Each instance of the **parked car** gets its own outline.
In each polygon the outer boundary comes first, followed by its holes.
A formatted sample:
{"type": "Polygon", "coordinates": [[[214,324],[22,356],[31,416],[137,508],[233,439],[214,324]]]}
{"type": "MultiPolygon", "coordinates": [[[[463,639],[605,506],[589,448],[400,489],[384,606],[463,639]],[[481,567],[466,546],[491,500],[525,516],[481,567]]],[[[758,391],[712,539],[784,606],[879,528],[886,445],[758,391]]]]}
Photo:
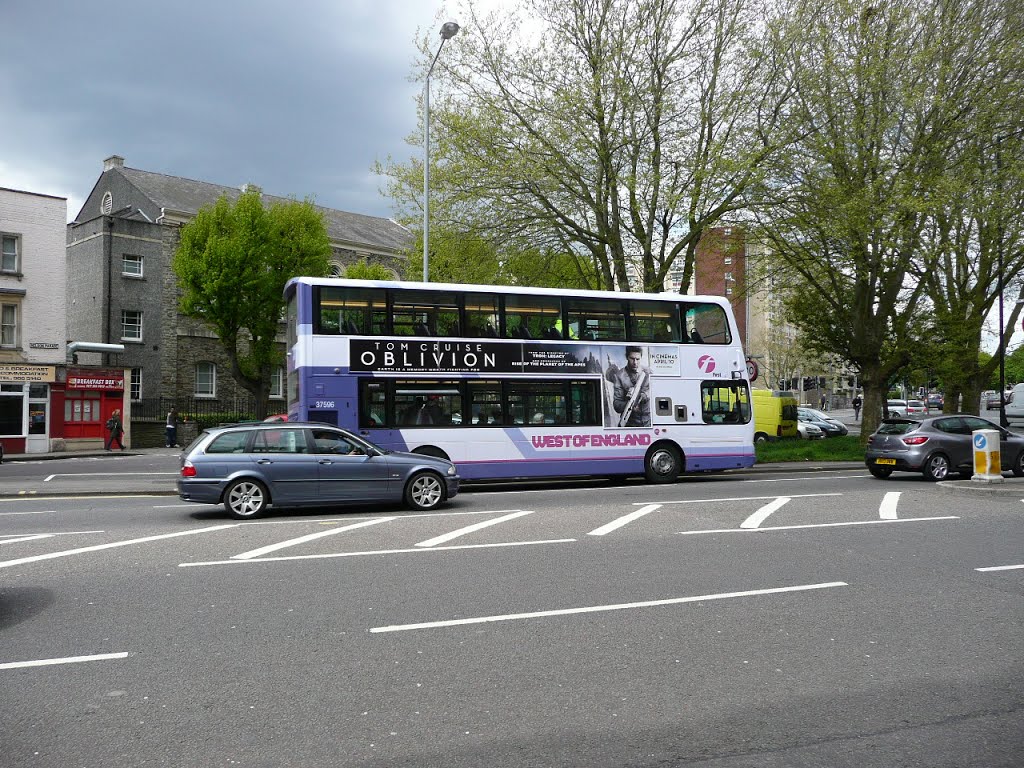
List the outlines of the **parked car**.
{"type": "Polygon", "coordinates": [[[886,406],[886,418],[900,417],[907,418],[922,417],[927,415],[927,409],[923,401],[919,400],[888,400],[886,406]]]}
{"type": "Polygon", "coordinates": [[[929,394],[926,399],[926,405],[929,411],[936,410],[941,410],[944,404],[944,399],[942,394],[929,394]]]}
{"type": "Polygon", "coordinates": [[[987,410],[998,409],[1000,404],[998,391],[989,390],[982,393],[981,404],[987,410]]]}
{"type": "Polygon", "coordinates": [[[847,435],[849,430],[842,422],[826,413],[813,408],[803,407],[798,407],[798,416],[800,420],[811,423],[819,427],[824,433],[826,437],[841,436],[847,435]]]}
{"type": "Polygon", "coordinates": [[[322,424],[295,422],[259,422],[221,426],[205,430],[183,451],[177,486],[180,498],[187,501],[224,505],[229,514],[238,519],[253,519],[265,513],[268,507],[330,506],[347,503],[402,502],[418,510],[432,509],[458,493],[459,479],[455,465],[447,459],[418,454],[387,451],[345,430],[322,424]]]}
{"type": "Polygon", "coordinates": [[[1005,409],[1005,413],[1008,421],[1020,421],[1024,420],[1024,383],[1014,386],[1010,391],[1005,409]]]}
{"type": "Polygon", "coordinates": [[[803,439],[811,440],[818,439],[824,439],[826,436],[825,432],[817,425],[808,421],[798,420],[797,424],[798,434],[798,438],[803,439]]]}
{"type": "Polygon", "coordinates": [[[1002,469],[1020,477],[1024,476],[1024,436],[1001,428],[992,422],[976,416],[961,414],[946,414],[917,421],[904,418],[885,419],[868,439],[865,462],[872,475],[878,478],[887,478],[895,471],[922,472],[926,478],[937,481],[945,479],[951,474],[973,475],[974,446],[972,440],[973,431],[981,429],[997,430],[1000,434],[1000,449],[1002,469]]]}

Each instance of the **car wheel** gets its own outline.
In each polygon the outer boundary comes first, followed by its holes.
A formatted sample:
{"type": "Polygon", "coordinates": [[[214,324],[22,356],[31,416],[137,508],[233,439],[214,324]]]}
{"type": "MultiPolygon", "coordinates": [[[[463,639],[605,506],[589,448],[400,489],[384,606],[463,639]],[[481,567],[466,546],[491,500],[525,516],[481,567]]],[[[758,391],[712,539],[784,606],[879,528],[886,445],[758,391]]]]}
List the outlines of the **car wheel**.
{"type": "Polygon", "coordinates": [[[1012,471],[1015,477],[1024,477],[1024,450],[1017,457],[1013,464],[1012,471]]]}
{"type": "Polygon", "coordinates": [[[926,478],[933,481],[941,481],[947,479],[950,472],[950,463],[948,457],[940,453],[936,453],[929,457],[924,464],[923,472],[926,478]]]}
{"type": "Polygon", "coordinates": [[[261,516],[266,509],[269,499],[266,487],[258,481],[250,479],[235,480],[226,490],[223,499],[224,506],[231,516],[237,519],[251,519],[261,516]]]}
{"type": "Polygon", "coordinates": [[[438,506],[445,498],[444,482],[437,474],[427,471],[421,471],[412,476],[406,486],[404,497],[407,505],[418,510],[429,510],[438,506]]]}
{"type": "Polygon", "coordinates": [[[678,449],[666,442],[655,446],[650,450],[645,458],[645,476],[648,483],[657,484],[675,482],[682,470],[682,460],[678,449]]]}
{"type": "Polygon", "coordinates": [[[768,438],[767,434],[759,432],[755,434],[754,439],[754,443],[762,443],[767,442],[768,438]]]}
{"type": "Polygon", "coordinates": [[[886,479],[891,476],[893,470],[888,467],[873,465],[869,465],[868,467],[870,474],[876,478],[882,479],[886,479]]]}

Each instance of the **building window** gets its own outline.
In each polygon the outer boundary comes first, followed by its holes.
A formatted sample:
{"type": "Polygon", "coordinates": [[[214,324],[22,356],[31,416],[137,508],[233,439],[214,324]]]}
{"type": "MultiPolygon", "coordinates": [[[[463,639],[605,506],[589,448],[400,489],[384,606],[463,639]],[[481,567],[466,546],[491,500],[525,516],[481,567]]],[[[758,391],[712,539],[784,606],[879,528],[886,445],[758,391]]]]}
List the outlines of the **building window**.
{"type": "Polygon", "coordinates": [[[133,277],[143,277],[143,257],[140,255],[122,254],[122,275],[133,277]]]}
{"type": "Polygon", "coordinates": [[[18,305],[14,304],[2,304],[0,307],[0,346],[7,348],[13,348],[18,346],[18,305]]]}
{"type": "Polygon", "coordinates": [[[104,193],[101,202],[101,213],[104,215],[109,215],[112,211],[113,207],[112,198],[112,194],[108,191],[104,193]]]}
{"type": "Polygon", "coordinates": [[[273,399],[283,399],[284,395],[284,391],[285,371],[283,366],[277,366],[272,373],[270,383],[270,388],[269,397],[273,399]]]}
{"type": "Polygon", "coordinates": [[[122,310],[121,315],[121,322],[122,328],[121,339],[124,341],[142,341],[142,312],[133,310],[122,310]]]}
{"type": "Polygon", "coordinates": [[[132,401],[140,401],[142,398],[142,368],[132,368],[130,375],[130,396],[132,401]]]}
{"type": "Polygon", "coordinates": [[[0,239],[0,253],[2,253],[2,258],[0,258],[0,271],[12,273],[17,273],[19,270],[19,237],[14,235],[4,234],[0,239]]]}
{"type": "Polygon", "coordinates": [[[25,412],[24,385],[20,384],[0,384],[0,435],[9,436],[22,436],[26,434],[24,418],[25,412]]]}
{"type": "Polygon", "coordinates": [[[725,295],[730,296],[733,294],[733,289],[731,286],[727,286],[725,290],[725,295]]]}
{"type": "Polygon", "coordinates": [[[195,374],[195,396],[200,397],[215,397],[216,391],[216,367],[214,363],[206,361],[196,363],[195,374]]]}
{"type": "Polygon", "coordinates": [[[728,265],[732,263],[732,257],[730,256],[725,256],[723,260],[724,264],[728,265]]]}
{"type": "Polygon", "coordinates": [[[724,280],[727,282],[733,281],[733,275],[731,271],[728,271],[724,273],[724,280]]]}

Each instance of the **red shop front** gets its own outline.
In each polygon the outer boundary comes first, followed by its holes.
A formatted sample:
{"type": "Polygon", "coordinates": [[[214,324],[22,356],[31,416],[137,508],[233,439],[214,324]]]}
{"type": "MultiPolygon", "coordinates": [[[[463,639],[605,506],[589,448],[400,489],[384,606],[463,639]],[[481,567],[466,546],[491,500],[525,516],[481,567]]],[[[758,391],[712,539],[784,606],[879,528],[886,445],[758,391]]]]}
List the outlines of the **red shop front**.
{"type": "Polygon", "coordinates": [[[122,439],[128,445],[128,433],[129,415],[125,400],[125,378],[123,369],[102,369],[68,368],[63,397],[63,438],[70,443],[81,441],[106,440],[107,434],[105,423],[115,409],[120,411],[126,433],[122,439]]]}

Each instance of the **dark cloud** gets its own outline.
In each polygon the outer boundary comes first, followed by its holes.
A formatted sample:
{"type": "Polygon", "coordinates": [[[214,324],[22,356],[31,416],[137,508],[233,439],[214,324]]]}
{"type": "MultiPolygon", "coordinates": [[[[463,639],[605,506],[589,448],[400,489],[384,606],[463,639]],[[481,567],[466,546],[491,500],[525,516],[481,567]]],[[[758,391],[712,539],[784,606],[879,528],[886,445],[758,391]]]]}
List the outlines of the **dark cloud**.
{"type": "Polygon", "coordinates": [[[415,0],[298,0],[288,3],[265,0],[183,0],[174,3],[126,2],[87,3],[80,0],[0,0],[0,29],[5,30],[0,51],[0,99],[6,118],[0,121],[0,185],[69,197],[69,217],[73,217],[101,170],[104,157],[121,154],[128,166],[231,185],[255,182],[271,194],[313,197],[322,205],[376,215],[391,215],[390,202],[381,196],[370,166],[390,154],[404,159],[418,151],[403,142],[416,127],[417,84],[411,82],[417,30],[433,27],[435,7],[415,0]]]}

